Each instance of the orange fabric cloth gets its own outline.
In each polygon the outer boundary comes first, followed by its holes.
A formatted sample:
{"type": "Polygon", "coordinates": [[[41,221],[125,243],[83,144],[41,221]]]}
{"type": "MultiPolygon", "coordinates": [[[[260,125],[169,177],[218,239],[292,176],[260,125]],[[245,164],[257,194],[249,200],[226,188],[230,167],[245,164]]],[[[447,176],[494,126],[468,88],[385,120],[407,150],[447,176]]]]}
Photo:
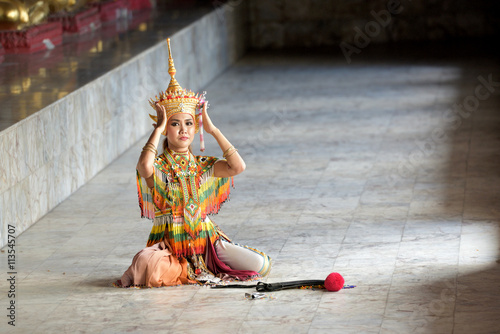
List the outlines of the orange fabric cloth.
{"type": "Polygon", "coordinates": [[[170,286],[191,283],[196,283],[188,279],[187,270],[187,261],[182,257],[180,261],[173,255],[170,249],[163,240],[153,246],[145,248],[135,255],[131,265],[123,275],[121,279],[121,283],[122,287],[136,286],[151,287],[170,286]]]}

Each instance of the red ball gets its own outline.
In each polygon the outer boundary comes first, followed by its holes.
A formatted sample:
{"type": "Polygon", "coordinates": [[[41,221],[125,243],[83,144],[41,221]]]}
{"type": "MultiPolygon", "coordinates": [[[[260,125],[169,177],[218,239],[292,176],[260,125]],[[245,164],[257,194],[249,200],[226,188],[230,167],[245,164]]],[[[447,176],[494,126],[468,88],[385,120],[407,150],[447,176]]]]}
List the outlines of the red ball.
{"type": "Polygon", "coordinates": [[[324,282],[325,288],[329,291],[338,291],[342,289],[344,284],[344,278],[338,273],[334,272],[334,273],[329,274],[325,280],[325,284],[324,282]]]}

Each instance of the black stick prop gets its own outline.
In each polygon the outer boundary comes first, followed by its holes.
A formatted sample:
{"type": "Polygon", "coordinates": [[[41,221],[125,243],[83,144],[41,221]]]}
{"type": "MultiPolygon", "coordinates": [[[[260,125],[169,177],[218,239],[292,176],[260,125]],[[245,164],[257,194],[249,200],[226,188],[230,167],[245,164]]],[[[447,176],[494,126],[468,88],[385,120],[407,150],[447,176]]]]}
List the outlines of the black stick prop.
{"type": "Polygon", "coordinates": [[[227,285],[216,285],[211,288],[253,288],[255,287],[258,292],[269,292],[303,287],[308,286],[320,286],[325,288],[329,291],[338,291],[343,288],[344,284],[344,278],[338,273],[330,273],[325,280],[304,280],[285,282],[268,283],[260,282],[256,284],[252,285],[235,284],[227,285]]]}

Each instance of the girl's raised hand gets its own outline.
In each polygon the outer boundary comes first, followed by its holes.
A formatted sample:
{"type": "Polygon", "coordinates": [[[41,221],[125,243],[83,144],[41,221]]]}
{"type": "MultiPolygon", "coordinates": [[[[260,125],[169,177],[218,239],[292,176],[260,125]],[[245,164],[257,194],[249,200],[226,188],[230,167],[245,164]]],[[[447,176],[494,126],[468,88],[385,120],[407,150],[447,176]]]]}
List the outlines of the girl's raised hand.
{"type": "Polygon", "coordinates": [[[166,112],[165,107],[161,105],[158,103],[156,103],[157,121],[157,123],[153,124],[154,127],[158,129],[163,133],[166,127],[167,121],[166,116],[166,112]]]}
{"type": "Polygon", "coordinates": [[[207,110],[207,101],[205,101],[204,105],[203,103],[202,115],[203,123],[203,127],[204,131],[210,134],[214,134],[212,133],[217,129],[213,123],[208,115],[207,110]]]}

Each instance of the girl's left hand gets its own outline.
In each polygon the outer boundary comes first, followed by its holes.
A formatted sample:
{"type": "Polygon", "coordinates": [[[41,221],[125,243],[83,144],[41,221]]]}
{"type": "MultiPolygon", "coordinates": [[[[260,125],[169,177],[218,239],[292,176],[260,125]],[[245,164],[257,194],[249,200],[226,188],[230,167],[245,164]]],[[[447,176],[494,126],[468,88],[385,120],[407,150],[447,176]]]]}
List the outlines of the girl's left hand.
{"type": "Polygon", "coordinates": [[[208,115],[207,110],[207,101],[205,101],[202,111],[203,127],[204,131],[210,134],[214,134],[212,133],[217,129],[213,123],[208,115]]]}

